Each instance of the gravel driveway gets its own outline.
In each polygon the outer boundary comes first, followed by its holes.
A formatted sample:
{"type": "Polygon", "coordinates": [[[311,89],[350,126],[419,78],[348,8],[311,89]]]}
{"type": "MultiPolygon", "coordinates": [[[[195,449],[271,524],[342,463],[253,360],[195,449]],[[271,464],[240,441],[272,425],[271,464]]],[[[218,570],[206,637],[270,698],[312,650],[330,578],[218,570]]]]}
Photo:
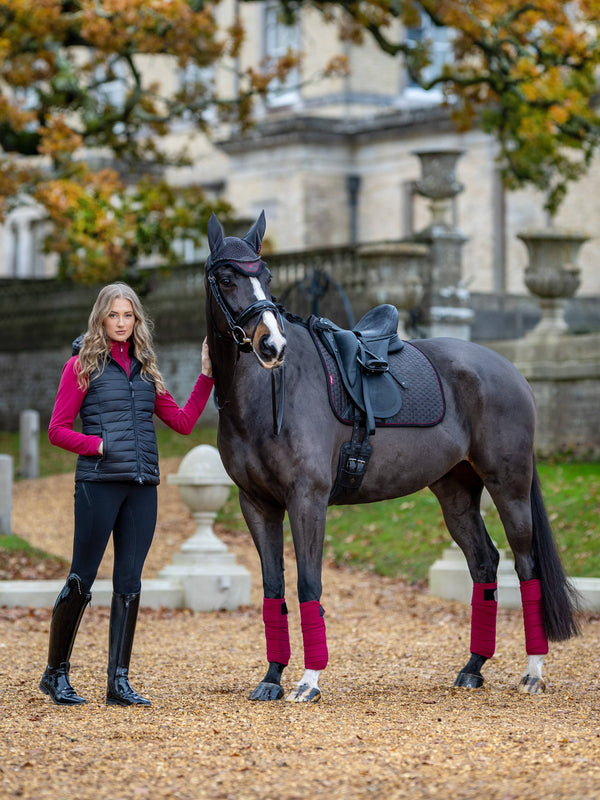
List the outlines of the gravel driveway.
{"type": "MultiPolygon", "coordinates": [[[[540,697],[517,696],[516,687],[526,662],[520,612],[499,611],[497,655],[485,667],[485,688],[475,691],[452,689],[455,674],[468,658],[469,607],[432,597],[396,581],[326,565],[323,592],[331,663],[320,680],[324,699],[316,705],[248,702],[248,693],[264,675],[265,663],[258,561],[248,535],[224,533],[224,540],[253,575],[252,606],[233,612],[196,613],[169,610],[141,611],[131,667],[132,685],[152,700],[151,708],[119,708],[104,705],[108,610],[92,607],[86,612],[72,657],[72,682],[89,703],[77,708],[56,707],[36,689],[46,658],[50,610],[0,609],[0,799],[37,800],[237,799],[378,798],[509,800],[600,797],[599,619],[586,619],[581,638],[552,647],[546,662],[547,693],[540,697]]],[[[68,558],[71,538],[72,479],[71,475],[15,484],[13,530],[35,544],[68,558]]],[[[144,577],[154,577],[195,528],[175,489],[162,483],[159,499],[159,527],[144,577]]],[[[284,676],[288,690],[303,670],[293,555],[287,555],[292,660],[284,676]]],[[[163,463],[163,473],[176,470],[177,462],[163,463]]],[[[102,577],[110,577],[110,558],[102,567],[102,577]]]]}

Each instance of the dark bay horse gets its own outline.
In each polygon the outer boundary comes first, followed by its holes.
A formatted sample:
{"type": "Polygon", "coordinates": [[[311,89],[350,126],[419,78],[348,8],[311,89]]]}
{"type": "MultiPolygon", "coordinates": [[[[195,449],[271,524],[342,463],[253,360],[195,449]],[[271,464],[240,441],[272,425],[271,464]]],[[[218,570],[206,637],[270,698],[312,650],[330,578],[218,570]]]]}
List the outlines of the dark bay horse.
{"type": "MultiPolygon", "coordinates": [[[[321,696],[318,679],[328,659],[321,582],[323,548],[327,509],[337,472],[340,448],[349,438],[349,429],[332,413],[322,363],[306,324],[287,315],[285,321],[269,292],[270,273],[259,255],[266,222],[263,213],[244,238],[226,237],[214,214],[208,228],[210,252],[205,273],[207,332],[219,409],[218,446],[226,470],[239,488],[240,505],[260,557],[264,592],[263,609],[268,667],[265,677],[249,696],[254,700],[274,700],[283,697],[282,674],[290,656],[283,562],[283,519],[288,512],[297,565],[297,585],[304,650],[305,674],[287,700],[315,703],[321,696]]],[[[404,496],[428,486],[440,503],[449,533],[464,553],[473,582],[470,654],[454,685],[473,688],[483,685],[482,665],[495,653],[498,551],[488,535],[479,509],[483,487],[487,488],[497,508],[513,555],[520,584],[528,663],[518,691],[531,694],[545,690],[541,666],[550,641],[565,640],[577,633],[574,595],[560,563],[544,507],[534,457],[535,402],[530,387],[515,367],[497,353],[468,341],[436,338],[411,342],[436,368],[446,404],[442,421],[430,427],[379,428],[371,439],[372,451],[364,479],[352,496],[342,494],[340,502],[364,503],[404,496]]]]}

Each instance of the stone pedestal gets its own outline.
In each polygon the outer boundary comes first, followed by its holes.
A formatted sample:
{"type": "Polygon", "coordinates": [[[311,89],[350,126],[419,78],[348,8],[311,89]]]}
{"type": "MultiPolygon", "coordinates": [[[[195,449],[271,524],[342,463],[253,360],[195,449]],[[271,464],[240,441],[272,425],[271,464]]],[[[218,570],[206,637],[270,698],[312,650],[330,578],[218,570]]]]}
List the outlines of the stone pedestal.
{"type": "MultiPolygon", "coordinates": [[[[443,551],[442,558],[437,560],[429,569],[429,583],[430,593],[434,596],[466,603],[471,603],[473,585],[464,555],[455,543],[443,551]]],[[[505,550],[500,550],[500,560],[498,568],[498,602],[500,607],[509,608],[521,608],[521,603],[519,583],[514,567],[514,563],[505,550]]]]}
{"type": "Polygon", "coordinates": [[[422,176],[415,184],[417,192],[430,200],[431,220],[429,225],[415,235],[415,241],[428,247],[429,256],[422,271],[423,297],[421,305],[421,325],[424,335],[429,337],[446,336],[470,340],[474,311],[469,307],[470,294],[462,279],[462,248],[467,239],[453,223],[450,212],[450,201],[463,190],[463,185],[455,179],[456,163],[464,151],[459,150],[419,151],[413,153],[420,159],[422,176]]]}
{"type": "Polygon", "coordinates": [[[183,592],[183,605],[195,611],[231,610],[250,603],[251,577],[247,570],[236,562],[236,558],[214,533],[213,525],[217,512],[227,500],[232,482],[224,470],[218,451],[209,445],[200,445],[188,453],[183,459],[178,472],[167,476],[167,481],[178,486],[182,498],[189,507],[197,524],[195,534],[182,545],[180,552],[175,555],[171,564],[165,567],[160,574],[161,578],[180,581],[183,592]]]}
{"type": "Polygon", "coordinates": [[[428,249],[425,245],[412,242],[390,242],[363,246],[359,248],[358,255],[367,265],[368,284],[367,289],[370,300],[375,304],[391,303],[398,308],[399,316],[398,335],[403,339],[408,339],[412,333],[409,319],[411,311],[419,306],[423,298],[423,286],[421,274],[428,257],[428,249]]]}

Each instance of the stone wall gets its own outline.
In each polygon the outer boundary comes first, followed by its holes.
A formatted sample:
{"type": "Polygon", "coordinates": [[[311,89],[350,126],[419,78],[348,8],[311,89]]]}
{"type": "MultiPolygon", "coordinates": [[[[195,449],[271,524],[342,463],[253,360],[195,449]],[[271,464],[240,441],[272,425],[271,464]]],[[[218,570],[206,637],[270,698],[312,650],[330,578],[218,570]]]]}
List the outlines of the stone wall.
{"type": "MultiPolygon", "coordinates": [[[[563,452],[600,456],[600,434],[597,419],[600,402],[600,333],[564,337],[549,350],[549,342],[533,345],[521,337],[535,325],[540,315],[536,300],[532,297],[477,294],[470,296],[475,313],[472,338],[498,350],[516,364],[534,388],[539,408],[537,447],[540,454],[563,452]]],[[[31,408],[39,411],[42,431],[49,420],[63,364],[70,357],[72,340],[86,329],[87,318],[98,288],[77,287],[46,280],[0,281],[0,430],[18,430],[20,410],[31,408]]],[[[154,276],[151,282],[141,286],[142,300],[156,326],[155,342],[161,370],[170,391],[180,403],[186,400],[201,368],[200,349],[205,332],[204,295],[201,266],[193,266],[154,276]]],[[[329,270],[347,286],[350,303],[357,319],[372,305],[361,271],[354,271],[355,279],[343,279],[353,261],[350,249],[338,263],[323,255],[329,270]]],[[[582,331],[600,329],[600,304],[593,298],[574,298],[567,303],[567,319],[574,329],[582,331]]],[[[319,314],[329,316],[342,325],[347,325],[340,296],[334,290],[320,303],[319,314]]],[[[291,295],[287,308],[306,316],[311,310],[309,305],[299,309],[299,294],[291,295]]],[[[212,402],[201,419],[203,424],[214,424],[217,416],[212,402]]],[[[269,257],[270,265],[277,276],[277,259],[269,257]]],[[[280,294],[283,287],[274,282],[274,294],[280,294]]]]}
{"type": "Polygon", "coordinates": [[[600,333],[577,336],[564,336],[539,340],[525,338],[517,341],[489,343],[491,347],[513,362],[529,382],[535,395],[538,412],[536,431],[536,452],[540,455],[547,456],[559,453],[585,458],[600,458],[600,427],[598,423],[600,404],[600,333]]]}

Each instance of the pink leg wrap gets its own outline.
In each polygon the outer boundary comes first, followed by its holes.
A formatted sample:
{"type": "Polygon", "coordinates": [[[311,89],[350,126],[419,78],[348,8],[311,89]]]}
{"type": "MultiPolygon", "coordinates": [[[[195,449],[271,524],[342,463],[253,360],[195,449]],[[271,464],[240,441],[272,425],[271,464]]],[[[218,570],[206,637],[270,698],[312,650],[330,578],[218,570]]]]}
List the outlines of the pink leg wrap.
{"type": "Polygon", "coordinates": [[[325,668],[328,662],[328,653],[326,639],[326,630],[323,616],[325,612],[317,600],[300,603],[301,626],[303,639],[305,668],[313,670],[321,670],[325,668]]]}
{"type": "Polygon", "coordinates": [[[474,583],[472,594],[471,637],[470,652],[490,659],[495,652],[496,636],[497,601],[497,583],[474,583]]]}
{"type": "Polygon", "coordinates": [[[275,662],[288,665],[291,651],[288,627],[287,607],[284,599],[277,599],[263,598],[263,619],[265,627],[267,658],[268,662],[275,662]]]}
{"type": "Polygon", "coordinates": [[[536,579],[520,582],[521,598],[522,602],[526,649],[527,655],[544,655],[548,653],[548,641],[545,632],[542,613],[542,598],[540,582],[536,579]]]}

